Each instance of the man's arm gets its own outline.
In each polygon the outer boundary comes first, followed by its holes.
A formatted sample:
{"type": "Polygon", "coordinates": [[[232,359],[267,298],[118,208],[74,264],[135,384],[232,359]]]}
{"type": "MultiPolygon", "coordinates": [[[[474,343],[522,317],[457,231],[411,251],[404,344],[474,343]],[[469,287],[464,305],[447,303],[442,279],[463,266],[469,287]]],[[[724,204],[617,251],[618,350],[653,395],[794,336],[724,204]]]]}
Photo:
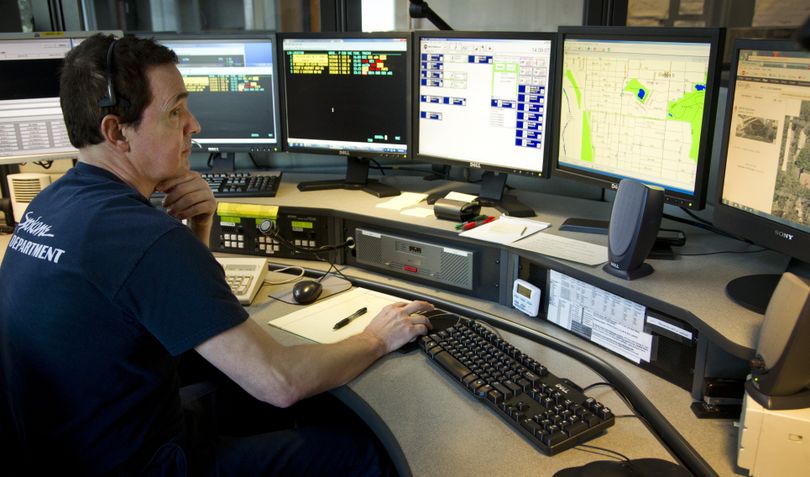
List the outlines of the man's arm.
{"type": "Polygon", "coordinates": [[[208,247],[210,234],[217,205],[215,198],[206,181],[197,172],[187,171],[184,175],[167,180],[157,185],[156,190],[166,193],[162,205],[166,208],[168,213],[180,220],[187,219],[190,228],[196,237],[208,247]]]}
{"type": "Polygon", "coordinates": [[[334,344],[308,344],[292,346],[282,346],[250,319],[196,346],[198,353],[256,398],[279,407],[287,407],[301,399],[342,385],[353,379],[380,357],[420,335],[425,334],[430,326],[428,319],[416,313],[432,309],[432,305],[419,301],[407,303],[396,303],[385,307],[361,333],[334,344]]]}

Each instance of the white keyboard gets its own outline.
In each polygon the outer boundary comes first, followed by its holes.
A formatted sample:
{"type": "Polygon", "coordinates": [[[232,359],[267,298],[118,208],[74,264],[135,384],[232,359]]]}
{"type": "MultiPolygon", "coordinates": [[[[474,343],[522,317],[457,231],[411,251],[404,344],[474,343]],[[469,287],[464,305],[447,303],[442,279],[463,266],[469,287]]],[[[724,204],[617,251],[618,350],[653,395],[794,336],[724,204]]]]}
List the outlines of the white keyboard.
{"type": "Polygon", "coordinates": [[[227,258],[217,257],[217,261],[223,266],[225,273],[227,282],[234,294],[242,305],[249,305],[263,284],[265,275],[267,272],[267,263],[266,259],[258,257],[232,257],[227,258]]]}

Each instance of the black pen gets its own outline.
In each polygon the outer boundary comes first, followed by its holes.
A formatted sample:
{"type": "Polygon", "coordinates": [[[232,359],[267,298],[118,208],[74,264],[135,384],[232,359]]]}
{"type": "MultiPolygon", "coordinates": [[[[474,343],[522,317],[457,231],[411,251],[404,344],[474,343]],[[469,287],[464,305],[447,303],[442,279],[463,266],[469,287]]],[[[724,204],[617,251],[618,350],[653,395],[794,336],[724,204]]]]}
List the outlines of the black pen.
{"type": "Polygon", "coordinates": [[[349,316],[341,320],[334,325],[333,330],[337,330],[340,329],[348,324],[357,317],[361,316],[367,312],[367,308],[364,307],[359,309],[355,312],[349,316]]]}

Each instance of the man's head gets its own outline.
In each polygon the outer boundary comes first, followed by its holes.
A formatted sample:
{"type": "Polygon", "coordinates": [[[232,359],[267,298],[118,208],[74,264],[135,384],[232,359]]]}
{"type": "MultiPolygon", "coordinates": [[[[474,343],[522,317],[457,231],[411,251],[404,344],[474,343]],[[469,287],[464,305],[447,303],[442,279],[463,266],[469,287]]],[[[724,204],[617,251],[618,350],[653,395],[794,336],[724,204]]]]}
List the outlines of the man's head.
{"type": "Polygon", "coordinates": [[[176,54],[151,40],[128,37],[118,40],[108,36],[96,35],[83,42],[66,56],[61,82],[60,94],[65,121],[72,144],[81,150],[80,158],[84,161],[106,168],[148,196],[157,184],[186,172],[189,166],[188,159],[191,149],[191,136],[200,131],[200,125],[188,109],[188,94],[182,77],[176,66],[176,54]],[[116,104],[109,106],[108,69],[112,80],[116,104]]]}
{"type": "Polygon", "coordinates": [[[121,123],[138,127],[144,110],[151,100],[150,85],[147,78],[147,70],[153,66],[177,63],[177,58],[173,51],[148,39],[143,39],[129,36],[116,40],[113,36],[98,34],[87,39],[67,54],[60,79],[60,101],[71,144],[77,148],[98,144],[104,140],[99,129],[105,114],[117,114],[121,123]],[[111,107],[101,107],[98,102],[107,95],[108,75],[108,52],[113,41],[115,45],[111,52],[109,69],[113,88],[119,104],[111,107]]]}

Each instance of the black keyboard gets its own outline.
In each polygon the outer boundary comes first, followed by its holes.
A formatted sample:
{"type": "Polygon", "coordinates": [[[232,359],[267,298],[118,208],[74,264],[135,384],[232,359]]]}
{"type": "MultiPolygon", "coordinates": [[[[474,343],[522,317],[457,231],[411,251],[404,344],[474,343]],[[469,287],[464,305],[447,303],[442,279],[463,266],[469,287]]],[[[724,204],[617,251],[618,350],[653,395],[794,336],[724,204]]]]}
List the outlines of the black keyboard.
{"type": "MultiPolygon", "coordinates": [[[[495,410],[497,414],[525,436],[546,455],[553,455],[598,436],[615,422],[614,414],[607,407],[582,393],[574,383],[554,376],[545,367],[478,323],[468,319],[456,317],[456,322],[453,326],[420,338],[420,347],[427,355],[462,386],[495,410]]],[[[434,309],[425,315],[438,317],[449,313],[434,309]]]]}
{"type": "Polygon", "coordinates": [[[208,182],[209,186],[216,197],[275,197],[281,180],[282,173],[279,171],[255,172],[202,173],[202,177],[208,182]]]}

